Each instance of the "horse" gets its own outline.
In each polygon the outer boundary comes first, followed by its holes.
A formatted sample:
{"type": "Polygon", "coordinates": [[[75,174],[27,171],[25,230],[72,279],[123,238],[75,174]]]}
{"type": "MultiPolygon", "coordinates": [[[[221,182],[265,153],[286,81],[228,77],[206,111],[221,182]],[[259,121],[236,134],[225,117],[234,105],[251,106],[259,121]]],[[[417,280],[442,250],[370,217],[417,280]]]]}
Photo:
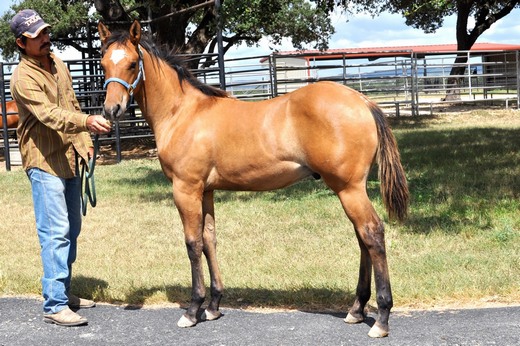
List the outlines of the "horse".
{"type": "Polygon", "coordinates": [[[127,30],[110,31],[102,22],[98,23],[106,92],[102,113],[113,122],[123,118],[132,94],[154,134],[161,168],[172,185],[174,203],[181,218],[192,277],[191,301],[176,325],[180,327],[192,327],[198,323],[197,317],[206,296],[201,257],[205,256],[209,268],[211,296],[207,307],[200,316],[201,320],[214,320],[222,316],[219,307],[223,291],[223,284],[217,260],[214,203],[214,190],[249,191],[265,191],[282,188],[309,177],[321,178],[338,197],[347,216],[353,224],[360,249],[360,268],[355,300],[345,319],[346,323],[360,323],[366,318],[365,307],[370,297],[372,268],[374,272],[378,311],[378,317],[368,333],[372,337],[388,336],[388,318],[393,304],[385,246],[384,227],[368,197],[366,187],[368,174],[373,162],[378,162],[382,196],[388,215],[402,221],[407,215],[409,192],[396,141],[381,109],[361,93],[340,84],[331,82],[318,82],[281,96],[256,102],[247,102],[231,97],[224,91],[202,83],[189,72],[178,56],[157,46],[143,34],[140,24],[136,19],[127,30]]]}
{"type": "MultiPolygon", "coordinates": [[[[6,114],[6,118],[7,128],[16,128],[18,124],[19,118],[18,113],[18,109],[16,103],[16,101],[12,100],[11,101],[7,101],[5,102],[6,106],[5,112],[6,114]]],[[[3,118],[4,120],[3,114],[4,114],[0,103],[0,128],[3,128],[3,118]]]]}

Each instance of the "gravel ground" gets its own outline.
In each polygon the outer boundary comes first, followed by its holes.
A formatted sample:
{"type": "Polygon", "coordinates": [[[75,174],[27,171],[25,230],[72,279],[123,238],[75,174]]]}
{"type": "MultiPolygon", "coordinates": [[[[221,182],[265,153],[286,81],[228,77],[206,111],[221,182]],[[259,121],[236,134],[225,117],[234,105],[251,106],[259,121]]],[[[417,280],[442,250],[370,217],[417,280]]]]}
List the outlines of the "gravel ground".
{"type": "Polygon", "coordinates": [[[493,308],[432,311],[410,311],[392,314],[390,322],[390,336],[383,339],[370,339],[367,334],[376,316],[370,315],[363,324],[349,325],[343,322],[344,314],[294,311],[263,313],[231,309],[223,309],[224,315],[219,320],[199,323],[196,327],[181,330],[175,323],[185,310],[169,307],[136,309],[120,306],[101,304],[92,309],[84,309],[79,312],[89,319],[89,325],[81,327],[62,327],[44,323],[42,319],[40,300],[32,298],[0,298],[0,346],[52,345],[182,345],[389,345],[401,346],[414,345],[492,345],[511,346],[520,345],[520,306],[493,308]]]}

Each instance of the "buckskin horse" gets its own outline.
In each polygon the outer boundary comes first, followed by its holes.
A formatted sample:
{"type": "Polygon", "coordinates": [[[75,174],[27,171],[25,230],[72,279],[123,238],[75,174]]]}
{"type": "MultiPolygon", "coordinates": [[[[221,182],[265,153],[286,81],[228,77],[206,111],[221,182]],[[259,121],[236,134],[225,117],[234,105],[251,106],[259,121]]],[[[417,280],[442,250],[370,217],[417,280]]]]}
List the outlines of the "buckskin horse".
{"type": "Polygon", "coordinates": [[[264,191],[282,188],[308,177],[321,178],[338,197],[355,230],[361,252],[358,284],[354,303],[345,319],[347,323],[364,322],[366,304],[370,296],[372,268],[374,272],[378,311],[378,316],[368,335],[372,337],[388,336],[388,318],[393,304],[386,255],[383,224],[373,208],[365,190],[371,164],[377,160],[383,201],[390,216],[402,221],[406,216],[409,196],[407,184],[395,139],[380,108],[360,93],[337,83],[321,82],[306,86],[288,94],[264,101],[248,102],[229,97],[225,92],[202,83],[192,75],[175,55],[157,47],[141,33],[141,24],[135,20],[129,29],[112,33],[101,21],[98,26],[102,47],[102,66],[105,72],[106,95],[103,113],[113,121],[122,119],[132,94],[155,136],[159,159],[163,172],[172,184],[174,201],[181,217],[192,276],[191,302],[178,323],[178,327],[191,327],[197,323],[197,313],[206,299],[201,256],[205,255],[209,267],[211,299],[201,318],[213,321],[221,316],[219,305],[224,290],[216,254],[216,238],[214,214],[214,190],[233,190],[264,191]]]}
{"type": "MultiPolygon", "coordinates": [[[[15,100],[10,100],[12,101],[7,101],[5,102],[6,106],[6,111],[5,109],[7,127],[10,128],[16,128],[18,124],[19,118],[18,114],[18,110],[15,100]]],[[[3,111],[0,103],[0,130],[3,126],[3,111]]]]}

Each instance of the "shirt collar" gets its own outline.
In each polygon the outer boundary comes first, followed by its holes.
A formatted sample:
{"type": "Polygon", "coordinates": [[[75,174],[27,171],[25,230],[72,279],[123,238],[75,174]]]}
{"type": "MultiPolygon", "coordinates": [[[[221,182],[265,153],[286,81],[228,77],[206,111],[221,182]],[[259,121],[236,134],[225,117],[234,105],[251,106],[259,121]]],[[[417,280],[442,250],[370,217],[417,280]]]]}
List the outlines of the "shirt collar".
{"type": "MultiPolygon", "coordinates": [[[[24,59],[29,63],[38,67],[43,68],[43,67],[40,61],[25,54],[21,53],[22,60],[23,59],[24,59]]],[[[51,63],[54,63],[54,58],[55,56],[53,52],[49,53],[49,54],[51,61],[51,63]]]]}

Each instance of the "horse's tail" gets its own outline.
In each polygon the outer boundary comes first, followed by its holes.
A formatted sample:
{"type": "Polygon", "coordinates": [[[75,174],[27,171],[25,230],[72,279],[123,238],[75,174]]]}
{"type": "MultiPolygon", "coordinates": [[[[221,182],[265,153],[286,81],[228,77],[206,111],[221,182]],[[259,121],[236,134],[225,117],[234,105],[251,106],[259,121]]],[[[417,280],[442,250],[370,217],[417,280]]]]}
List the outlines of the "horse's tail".
{"type": "Polygon", "coordinates": [[[395,138],[390,128],[383,112],[376,104],[371,102],[369,106],[376,123],[379,142],[377,157],[377,161],[379,168],[378,172],[380,183],[380,189],[383,201],[390,218],[394,218],[400,221],[406,219],[409,201],[409,192],[405,173],[401,163],[400,156],[395,138]]]}

